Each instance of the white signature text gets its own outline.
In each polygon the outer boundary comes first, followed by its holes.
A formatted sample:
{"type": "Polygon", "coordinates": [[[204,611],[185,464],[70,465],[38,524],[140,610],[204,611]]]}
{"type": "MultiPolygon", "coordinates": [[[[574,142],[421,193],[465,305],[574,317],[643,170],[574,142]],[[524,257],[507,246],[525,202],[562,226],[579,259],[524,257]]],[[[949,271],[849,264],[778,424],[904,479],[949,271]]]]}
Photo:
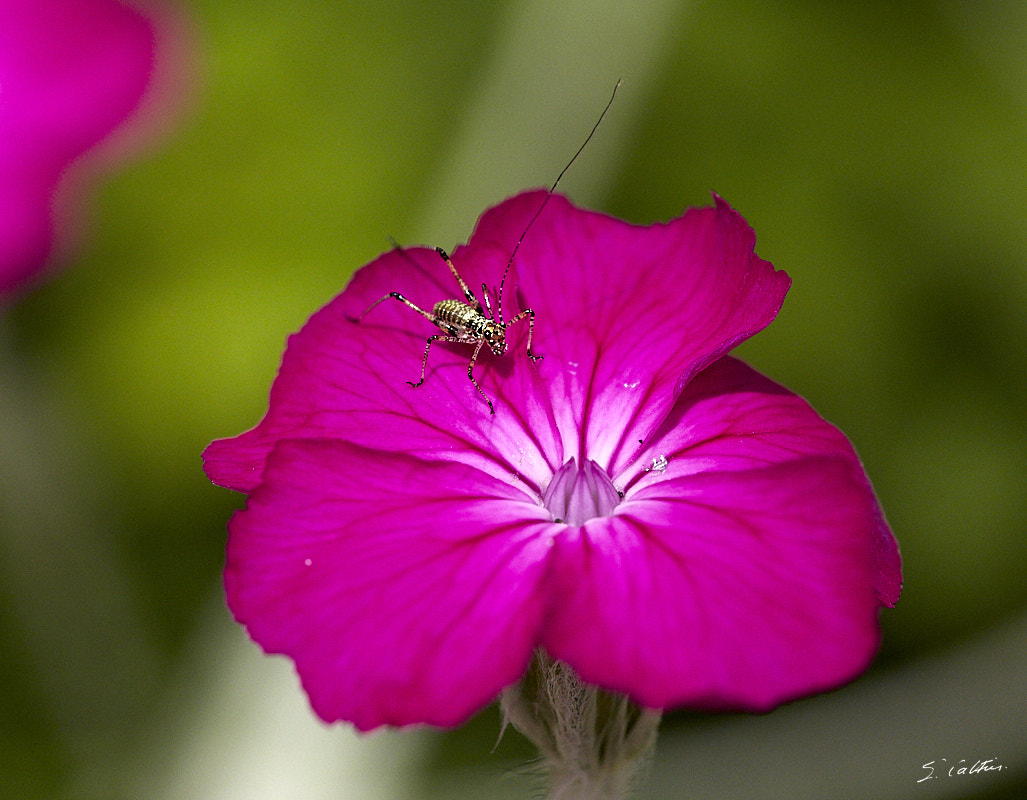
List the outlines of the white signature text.
{"type": "Polygon", "coordinates": [[[921,768],[928,773],[916,781],[919,782],[942,777],[957,777],[1004,770],[1004,766],[994,758],[979,760],[971,763],[966,759],[961,759],[957,762],[950,764],[947,759],[943,758],[924,763],[921,768]]]}

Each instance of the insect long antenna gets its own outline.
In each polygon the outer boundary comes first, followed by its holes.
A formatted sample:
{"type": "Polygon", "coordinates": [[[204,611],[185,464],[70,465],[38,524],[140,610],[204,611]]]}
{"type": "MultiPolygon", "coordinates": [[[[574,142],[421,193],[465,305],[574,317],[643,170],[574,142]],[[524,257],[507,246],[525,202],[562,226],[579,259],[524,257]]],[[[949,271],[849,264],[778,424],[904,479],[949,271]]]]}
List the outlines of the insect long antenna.
{"type": "Polygon", "coordinates": [[[609,100],[587,137],[560,173],[546,194],[544,199],[520,235],[508,259],[497,294],[497,307],[500,321],[502,321],[502,295],[505,281],[514,260],[515,256],[527,233],[541,214],[564,175],[582,152],[593,137],[613,103],[618,89],[623,81],[619,78],[614,87],[609,100]]]}

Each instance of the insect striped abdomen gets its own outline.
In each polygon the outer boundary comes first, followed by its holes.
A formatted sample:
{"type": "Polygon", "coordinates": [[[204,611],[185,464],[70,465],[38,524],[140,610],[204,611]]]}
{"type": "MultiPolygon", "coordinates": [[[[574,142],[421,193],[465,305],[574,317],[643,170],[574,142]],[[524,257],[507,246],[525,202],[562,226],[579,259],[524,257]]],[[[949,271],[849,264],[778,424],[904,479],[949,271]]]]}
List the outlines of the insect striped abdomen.
{"type": "Polygon", "coordinates": [[[480,335],[482,324],[485,320],[481,313],[462,301],[454,299],[447,299],[437,302],[433,308],[433,314],[442,322],[456,327],[462,332],[474,333],[480,335]]]}

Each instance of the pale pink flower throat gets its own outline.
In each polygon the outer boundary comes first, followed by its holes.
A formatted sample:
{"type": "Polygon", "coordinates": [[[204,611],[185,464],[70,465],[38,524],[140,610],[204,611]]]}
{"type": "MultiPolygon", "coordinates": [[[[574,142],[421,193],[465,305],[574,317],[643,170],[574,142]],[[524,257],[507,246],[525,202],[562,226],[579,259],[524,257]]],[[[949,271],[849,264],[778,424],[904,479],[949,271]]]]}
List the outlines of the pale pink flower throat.
{"type": "Polygon", "coordinates": [[[614,486],[606,471],[590,459],[580,466],[572,456],[555,474],[543,494],[543,503],[552,514],[555,521],[578,527],[591,519],[611,516],[622,496],[614,486]]]}

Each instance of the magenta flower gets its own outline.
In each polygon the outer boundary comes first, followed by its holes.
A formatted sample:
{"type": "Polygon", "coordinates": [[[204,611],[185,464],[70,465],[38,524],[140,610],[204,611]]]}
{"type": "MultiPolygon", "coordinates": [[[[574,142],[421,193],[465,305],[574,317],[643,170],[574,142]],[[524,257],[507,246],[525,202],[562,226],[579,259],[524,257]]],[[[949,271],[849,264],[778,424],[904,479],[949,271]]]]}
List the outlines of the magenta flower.
{"type": "Polygon", "coordinates": [[[66,186],[69,166],[113,132],[135,112],[153,79],[158,33],[153,19],[116,0],[0,0],[0,294],[22,287],[45,266],[59,244],[75,227],[73,200],[78,188],[66,186]]]}
{"type": "MultiPolygon", "coordinates": [[[[725,354],[775,318],[791,280],[755,255],[753,231],[723,200],[666,224],[640,227],[578,208],[554,194],[521,245],[504,291],[506,319],[528,306],[536,312],[533,350],[545,358],[533,364],[525,355],[526,323],[509,329],[510,349],[502,359],[482,351],[474,375],[495,406],[494,416],[466,378],[470,346],[433,344],[424,384],[415,390],[425,338],[438,330],[398,302],[385,302],[356,324],[350,318],[393,289],[423,307],[460,294],[439,254],[422,248],[388,252],[356,273],[348,288],[291,338],[264,419],[253,431],[211,444],[204,454],[207,474],[217,483],[249,494],[248,506],[231,520],[225,581],[229,606],[264,650],[292,657],[316,712],[327,721],[348,720],[364,731],[385,724],[458,725],[521,677],[539,645],[592,684],[625,694],[643,707],[766,710],[796,697],[836,687],[863,672],[879,646],[879,608],[897,601],[901,581],[898,549],[855,453],[846,438],[798,397],[725,354]]],[[[484,213],[470,241],[451,256],[471,287],[497,285],[512,248],[546,195],[529,191],[484,213]]]]}

